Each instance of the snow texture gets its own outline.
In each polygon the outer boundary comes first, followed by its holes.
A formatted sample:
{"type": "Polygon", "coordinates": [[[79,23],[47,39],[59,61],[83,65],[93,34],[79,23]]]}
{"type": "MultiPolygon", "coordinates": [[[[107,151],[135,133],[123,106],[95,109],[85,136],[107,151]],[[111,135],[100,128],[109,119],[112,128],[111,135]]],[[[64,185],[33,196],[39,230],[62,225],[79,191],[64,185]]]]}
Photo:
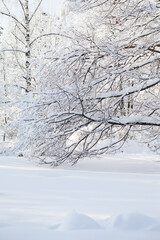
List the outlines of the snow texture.
{"type": "Polygon", "coordinates": [[[65,217],[59,228],[59,230],[67,231],[67,230],[90,229],[98,229],[102,228],[100,226],[95,220],[88,216],[83,214],[78,213],[74,210],[73,210],[65,217]]]}
{"type": "Polygon", "coordinates": [[[63,240],[82,240],[86,239],[97,240],[116,240],[120,239],[125,240],[160,240],[160,171],[159,156],[150,152],[146,147],[139,146],[132,142],[126,154],[126,146],[123,147],[123,153],[116,155],[110,155],[103,158],[105,159],[85,159],[73,167],[64,165],[59,168],[52,169],[45,165],[41,166],[37,165],[36,161],[32,161],[22,158],[0,156],[0,240],[28,240],[32,239],[39,240],[50,239],[63,240]]]}
{"type": "Polygon", "coordinates": [[[155,225],[156,221],[155,219],[148,216],[146,216],[142,214],[135,213],[131,213],[126,215],[120,214],[122,215],[117,216],[114,222],[114,226],[122,229],[133,230],[138,230],[145,229],[149,227],[151,227],[155,225]]]}

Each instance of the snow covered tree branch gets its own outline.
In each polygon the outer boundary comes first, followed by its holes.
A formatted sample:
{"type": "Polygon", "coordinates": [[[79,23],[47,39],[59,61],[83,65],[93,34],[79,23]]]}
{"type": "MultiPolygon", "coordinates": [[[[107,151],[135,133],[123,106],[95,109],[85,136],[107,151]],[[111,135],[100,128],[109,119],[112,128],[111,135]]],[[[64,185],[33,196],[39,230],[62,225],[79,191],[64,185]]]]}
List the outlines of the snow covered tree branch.
{"type": "MultiPolygon", "coordinates": [[[[115,1],[109,0],[107,1],[87,1],[87,10],[77,14],[71,14],[71,19],[67,34],[71,36],[67,41],[65,47],[61,47],[48,62],[46,62],[39,80],[39,92],[35,93],[36,97],[24,115],[28,137],[25,136],[24,148],[28,155],[40,157],[53,157],[51,164],[59,164],[65,161],[75,163],[81,158],[97,154],[101,154],[119,149],[127,138],[131,137],[136,137],[142,140],[143,136],[148,136],[148,142],[151,138],[154,144],[159,142],[160,130],[160,59],[159,51],[160,41],[159,37],[160,35],[159,23],[160,21],[159,10],[155,5],[149,5],[144,1],[115,1]],[[77,19],[84,19],[81,23],[77,19]],[[90,3],[95,4],[93,9],[90,3]]],[[[159,147],[159,143],[156,147],[158,152],[159,147]]]]}

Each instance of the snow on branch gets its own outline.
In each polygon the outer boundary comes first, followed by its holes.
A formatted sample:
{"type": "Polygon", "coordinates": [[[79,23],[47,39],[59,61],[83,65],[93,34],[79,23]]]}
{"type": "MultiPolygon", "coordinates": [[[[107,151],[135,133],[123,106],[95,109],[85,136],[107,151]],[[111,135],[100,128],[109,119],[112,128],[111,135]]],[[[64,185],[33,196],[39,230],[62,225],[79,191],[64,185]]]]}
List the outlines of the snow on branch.
{"type": "Polygon", "coordinates": [[[21,50],[17,49],[3,49],[1,50],[0,51],[1,52],[20,52],[21,53],[26,54],[26,51],[21,50]]]}
{"type": "Polygon", "coordinates": [[[140,92],[157,85],[160,83],[160,79],[153,79],[155,80],[145,81],[144,83],[137,85],[139,86],[131,87],[127,88],[120,91],[112,91],[105,93],[98,94],[100,95],[95,98],[99,99],[103,99],[115,97],[120,97],[125,96],[136,93],[136,92],[140,92]]]}
{"type": "Polygon", "coordinates": [[[126,126],[128,125],[132,126],[135,125],[144,126],[142,125],[151,126],[160,126],[160,119],[159,117],[155,118],[143,116],[131,116],[131,117],[115,118],[110,119],[112,120],[108,120],[109,125],[110,124],[117,125],[122,125],[126,126]]]}

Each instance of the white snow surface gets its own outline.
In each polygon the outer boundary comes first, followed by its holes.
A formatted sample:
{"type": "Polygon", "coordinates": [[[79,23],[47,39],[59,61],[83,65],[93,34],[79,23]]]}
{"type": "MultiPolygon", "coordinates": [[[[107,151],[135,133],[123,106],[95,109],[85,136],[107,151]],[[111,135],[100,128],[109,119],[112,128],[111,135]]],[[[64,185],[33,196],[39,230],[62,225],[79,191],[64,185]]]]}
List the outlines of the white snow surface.
{"type": "Polygon", "coordinates": [[[138,146],[132,151],[129,147],[119,154],[106,156],[100,159],[84,159],[74,166],[64,165],[58,168],[52,169],[47,166],[40,166],[36,162],[22,158],[0,156],[0,240],[54,240],[108,240],[160,240],[160,160],[159,156],[148,151],[144,146],[138,146]]]}
{"type": "Polygon", "coordinates": [[[100,226],[95,220],[88,216],[83,214],[78,213],[74,210],[73,210],[65,217],[60,226],[58,229],[64,231],[72,230],[89,229],[98,229],[102,228],[100,226]]]}

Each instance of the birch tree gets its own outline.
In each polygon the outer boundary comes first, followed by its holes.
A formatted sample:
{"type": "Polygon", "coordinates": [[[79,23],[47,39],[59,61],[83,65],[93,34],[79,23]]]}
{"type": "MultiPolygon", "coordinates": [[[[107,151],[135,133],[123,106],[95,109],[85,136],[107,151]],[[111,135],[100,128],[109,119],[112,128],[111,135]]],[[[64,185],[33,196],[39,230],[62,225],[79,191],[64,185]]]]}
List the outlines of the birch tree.
{"type": "MultiPolygon", "coordinates": [[[[7,123],[9,131],[12,132],[9,127],[13,121],[13,129],[15,129],[14,123],[17,117],[19,112],[22,111],[25,105],[24,102],[23,97],[37,88],[38,88],[36,81],[36,76],[38,72],[41,68],[40,63],[40,59],[45,59],[47,52],[47,57],[55,51],[55,47],[57,43],[57,37],[51,32],[56,30],[58,21],[56,17],[48,15],[40,9],[42,1],[22,1],[16,0],[18,10],[20,11],[14,14],[13,15],[14,9],[10,9],[9,1],[2,1],[1,5],[3,6],[3,10],[1,7],[1,14],[4,18],[11,19],[10,26],[8,26],[2,36],[2,43],[0,49],[1,55],[5,56],[5,86],[4,83],[4,70],[2,65],[2,69],[3,74],[0,76],[0,80],[3,87],[1,88],[1,92],[4,86],[7,88],[7,94],[10,101],[10,105],[14,108],[16,113],[13,118],[13,113],[10,108],[8,104],[6,105],[3,100],[1,103],[6,110],[9,114],[7,123]],[[31,7],[32,2],[36,6],[35,8],[31,7]]],[[[15,127],[19,129],[19,124],[15,127]]],[[[2,122],[2,128],[5,126],[2,122]]],[[[3,92],[1,96],[4,96],[3,92]]]]}
{"type": "MultiPolygon", "coordinates": [[[[132,1],[86,1],[87,5],[80,5],[83,10],[76,15],[72,15],[71,23],[75,23],[77,19],[82,19],[82,23],[78,22],[76,26],[69,28],[71,38],[65,47],[60,49],[54,56],[51,61],[46,64],[38,83],[41,90],[36,100],[36,103],[31,105],[27,111],[31,113],[23,120],[26,125],[24,149],[28,155],[40,157],[52,157],[51,161],[42,160],[43,162],[53,165],[62,163],[65,161],[76,163],[79,159],[84,157],[102,154],[119,149],[130,135],[131,133],[139,139],[148,135],[147,143],[151,137],[159,143],[160,132],[160,77],[159,73],[160,55],[160,32],[159,25],[160,21],[159,8],[156,2],[152,3],[138,0],[132,1]]],[[[157,152],[160,146],[157,145],[157,152]]]]}
{"type": "Polygon", "coordinates": [[[9,9],[9,8],[6,3],[5,5],[4,3],[4,10],[6,11],[1,11],[0,14],[1,14],[11,19],[15,22],[16,27],[19,32],[19,35],[14,34],[15,39],[20,43],[21,48],[15,49],[4,49],[0,51],[8,51],[21,53],[25,58],[25,63],[24,65],[25,73],[23,76],[24,80],[25,78],[26,85],[25,90],[26,92],[30,92],[32,88],[32,82],[31,63],[31,57],[32,55],[31,50],[32,52],[31,43],[32,39],[31,25],[34,18],[42,2],[42,0],[40,0],[37,4],[36,8],[32,11],[29,8],[29,2],[31,1],[27,0],[21,1],[22,0],[17,0],[17,4],[19,4],[22,14],[18,14],[21,16],[22,15],[23,16],[22,21],[19,16],[15,16],[9,9]]]}

